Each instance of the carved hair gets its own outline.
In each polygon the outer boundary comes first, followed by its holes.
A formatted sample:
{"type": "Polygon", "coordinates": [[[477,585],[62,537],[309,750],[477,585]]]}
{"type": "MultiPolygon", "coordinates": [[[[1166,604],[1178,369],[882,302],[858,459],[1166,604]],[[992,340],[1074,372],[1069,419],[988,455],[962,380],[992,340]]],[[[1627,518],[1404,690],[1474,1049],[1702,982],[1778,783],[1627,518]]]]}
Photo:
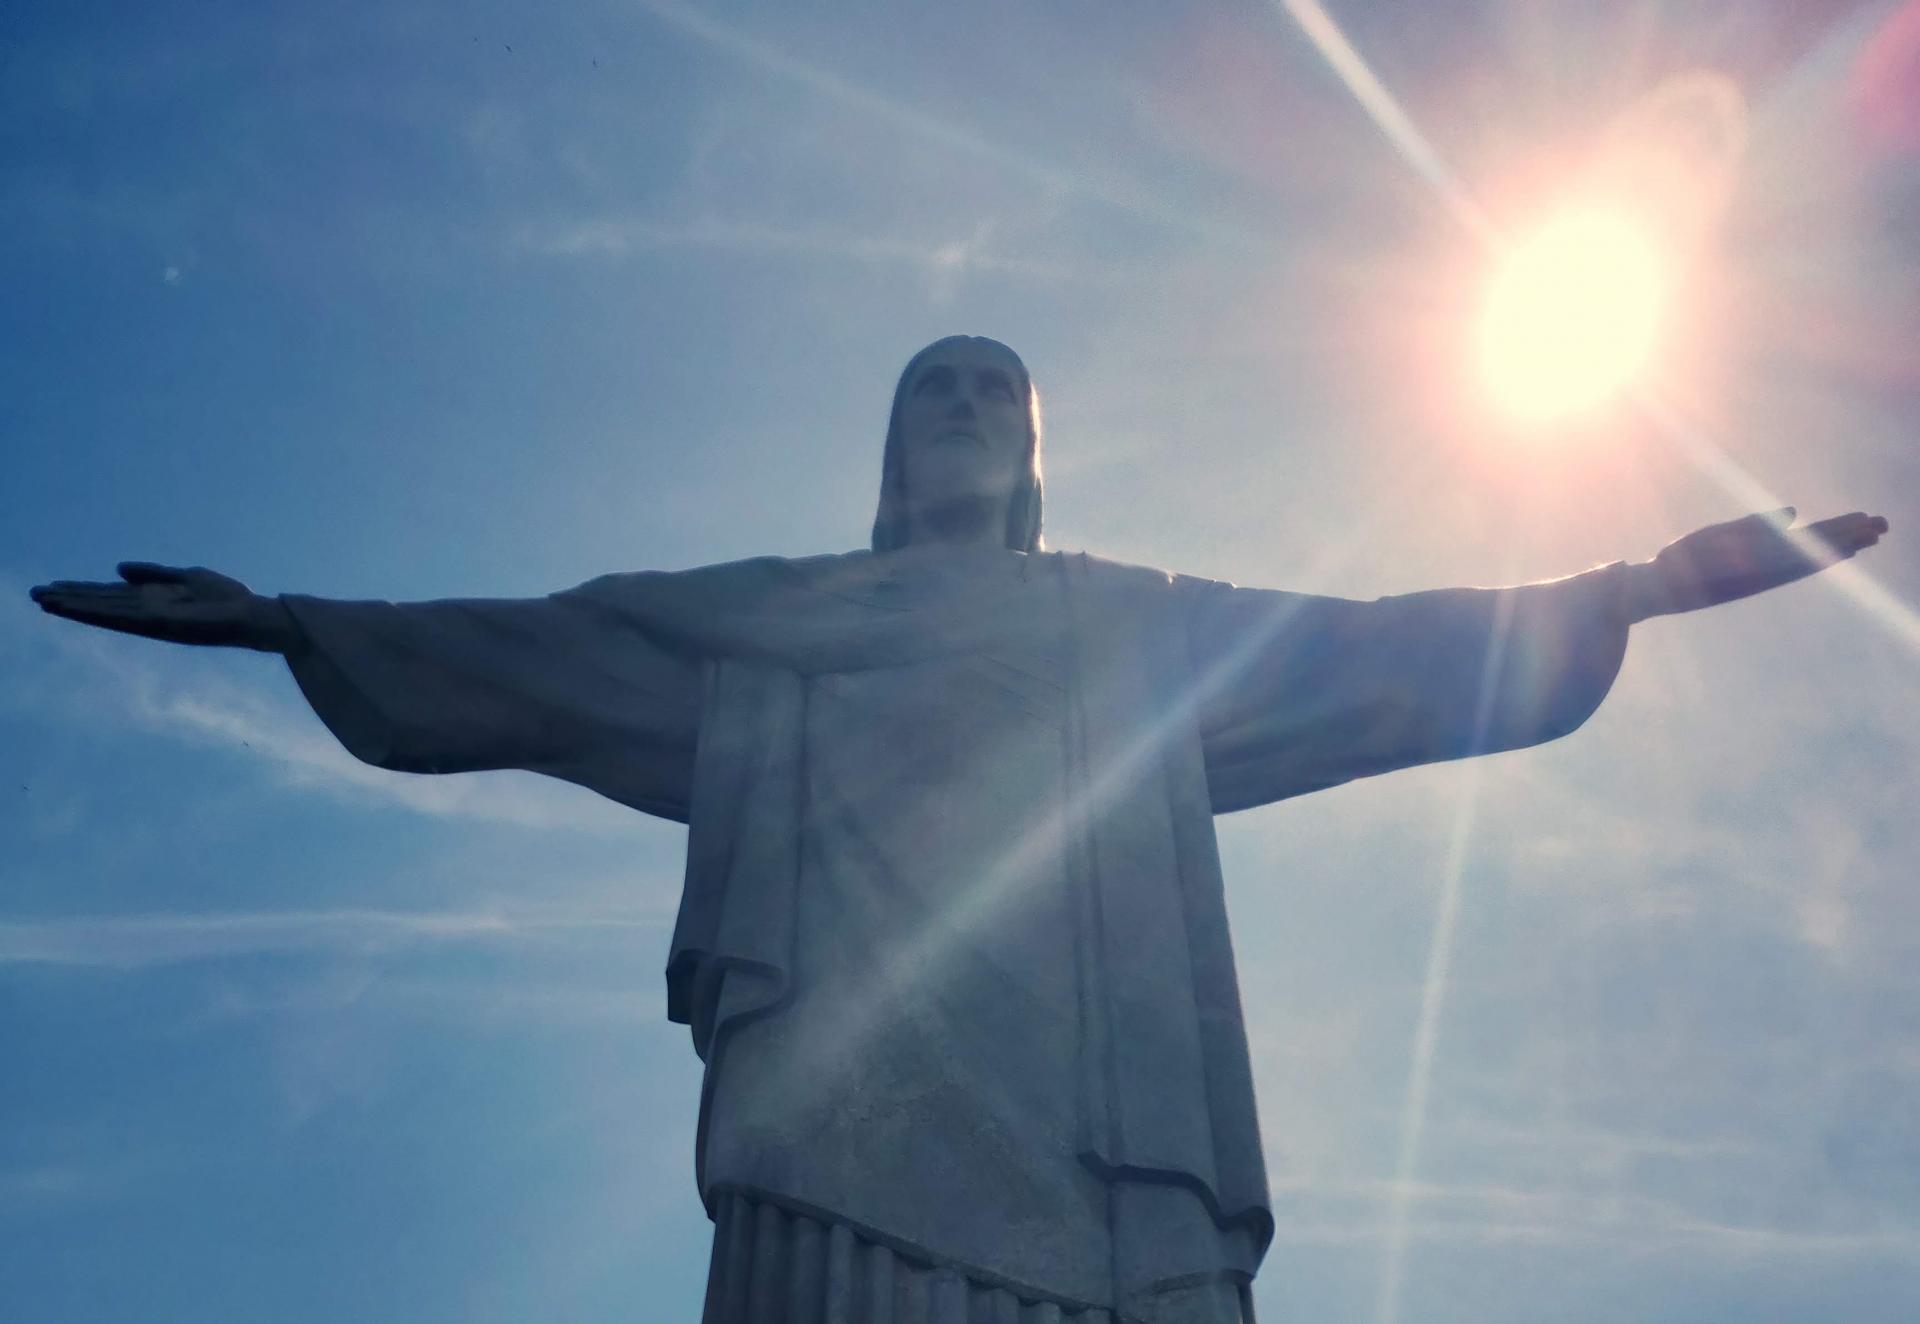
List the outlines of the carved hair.
{"type": "Polygon", "coordinates": [[[943,338],[921,349],[909,360],[900,377],[894,393],[884,451],[881,491],[872,534],[872,550],[882,552],[900,549],[911,541],[905,470],[899,438],[902,409],[912,379],[925,358],[936,351],[958,344],[990,347],[1007,355],[1019,369],[1019,381],[1027,402],[1027,456],[1009,503],[1006,544],[1010,549],[1026,552],[1041,551],[1042,499],[1043,491],[1041,457],[1042,429],[1040,400],[1025,365],[1010,348],[989,338],[963,335],[943,338]]]}

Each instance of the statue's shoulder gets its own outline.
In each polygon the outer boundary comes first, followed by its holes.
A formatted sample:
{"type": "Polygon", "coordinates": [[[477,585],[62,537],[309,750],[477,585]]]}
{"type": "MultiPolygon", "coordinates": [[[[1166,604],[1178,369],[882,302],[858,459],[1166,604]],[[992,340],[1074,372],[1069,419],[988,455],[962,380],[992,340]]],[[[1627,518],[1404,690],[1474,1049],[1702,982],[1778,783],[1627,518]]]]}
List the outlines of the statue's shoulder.
{"type": "Polygon", "coordinates": [[[710,635],[717,630],[766,633],[797,621],[818,621],[835,609],[863,600],[877,576],[870,551],[793,558],[764,556],[674,570],[647,570],[607,574],[579,586],[564,595],[592,610],[675,633],[710,635]]]}
{"type": "Polygon", "coordinates": [[[1173,593],[1188,578],[1160,568],[1116,560],[1085,551],[1067,552],[1050,551],[1039,555],[1055,560],[1068,581],[1080,580],[1090,591],[1126,594],[1163,595],[1173,593]]]}
{"type": "MultiPolygon", "coordinates": [[[[594,579],[571,592],[604,605],[634,607],[669,602],[713,611],[733,607],[768,608],[795,594],[868,602],[881,582],[902,571],[901,554],[861,550],[793,558],[764,556],[670,571],[619,572],[594,579]]],[[[1155,567],[1116,560],[1086,551],[1047,551],[1032,553],[1030,565],[1019,578],[1029,581],[1042,574],[1054,574],[1070,591],[1114,604],[1132,603],[1143,607],[1172,601],[1194,587],[1210,583],[1155,567]]]]}
{"type": "Polygon", "coordinates": [[[617,597],[629,594],[648,595],[664,591],[716,591],[769,590],[785,587],[800,587],[866,573],[874,557],[870,551],[860,551],[799,557],[762,556],[671,570],[644,570],[612,572],[588,581],[574,591],[598,596],[617,597]]]}

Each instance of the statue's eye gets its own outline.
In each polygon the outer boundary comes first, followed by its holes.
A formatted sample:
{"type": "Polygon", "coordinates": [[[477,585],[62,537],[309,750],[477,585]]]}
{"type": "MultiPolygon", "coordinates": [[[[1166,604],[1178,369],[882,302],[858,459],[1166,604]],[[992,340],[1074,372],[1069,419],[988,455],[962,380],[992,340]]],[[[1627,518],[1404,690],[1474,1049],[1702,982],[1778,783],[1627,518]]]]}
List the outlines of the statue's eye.
{"type": "Polygon", "coordinates": [[[994,373],[986,376],[983,383],[987,393],[997,396],[1010,402],[1017,398],[1012,382],[1002,374],[994,373]]]}
{"type": "Polygon", "coordinates": [[[952,390],[954,383],[954,375],[951,369],[943,367],[935,367],[922,376],[915,388],[915,394],[943,394],[952,390]]]}

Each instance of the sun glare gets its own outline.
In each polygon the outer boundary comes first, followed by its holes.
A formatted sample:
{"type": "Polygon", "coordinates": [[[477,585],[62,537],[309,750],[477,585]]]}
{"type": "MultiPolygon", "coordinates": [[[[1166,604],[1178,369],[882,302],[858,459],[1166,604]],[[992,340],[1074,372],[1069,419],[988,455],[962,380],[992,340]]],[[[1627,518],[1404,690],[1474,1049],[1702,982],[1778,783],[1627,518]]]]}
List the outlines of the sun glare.
{"type": "Polygon", "coordinates": [[[1477,340],[1481,367],[1492,396],[1505,411],[1525,422],[1546,422],[1590,410],[1619,393],[1645,368],[1654,348],[1666,297],[1667,272],[1649,230],[1623,212],[1590,207],[1557,214],[1505,252],[1488,288],[1477,340]]]}

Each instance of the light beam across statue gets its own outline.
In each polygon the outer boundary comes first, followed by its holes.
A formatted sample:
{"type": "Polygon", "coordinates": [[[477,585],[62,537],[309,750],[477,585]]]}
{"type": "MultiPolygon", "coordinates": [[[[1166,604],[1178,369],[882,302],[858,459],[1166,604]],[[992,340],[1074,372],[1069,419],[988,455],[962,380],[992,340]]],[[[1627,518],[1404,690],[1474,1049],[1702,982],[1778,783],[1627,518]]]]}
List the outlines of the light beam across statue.
{"type": "Polygon", "coordinates": [[[1492,398],[1504,412],[1524,422],[1547,422],[1601,406],[1637,381],[1653,355],[1670,292],[1668,267],[1652,230],[1625,210],[1598,204],[1560,210],[1501,254],[1489,283],[1477,332],[1480,369],[1492,398]]]}

